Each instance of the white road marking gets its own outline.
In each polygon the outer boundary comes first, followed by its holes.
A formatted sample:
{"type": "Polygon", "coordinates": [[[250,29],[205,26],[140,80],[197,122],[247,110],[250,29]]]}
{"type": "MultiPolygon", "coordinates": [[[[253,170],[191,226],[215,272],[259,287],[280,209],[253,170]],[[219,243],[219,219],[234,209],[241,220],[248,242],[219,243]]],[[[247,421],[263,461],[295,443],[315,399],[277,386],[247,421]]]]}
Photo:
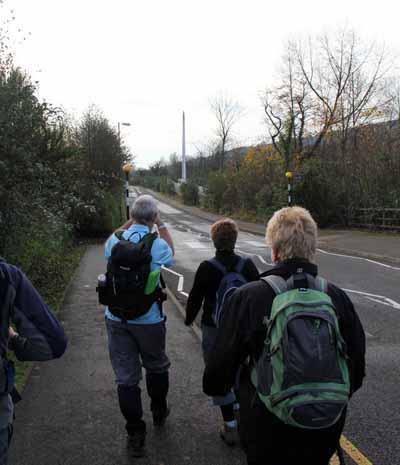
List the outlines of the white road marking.
{"type": "Polygon", "coordinates": [[[240,243],[242,243],[250,245],[254,247],[261,248],[267,248],[268,246],[264,243],[257,241],[240,241],[240,243]]]}
{"type": "Polygon", "coordinates": [[[385,268],[392,269],[398,271],[400,271],[400,267],[397,267],[380,262],[370,259],[367,258],[348,255],[335,253],[326,251],[318,248],[317,251],[324,254],[341,257],[359,260],[362,260],[385,268]]]}
{"type": "Polygon", "coordinates": [[[176,276],[178,276],[178,281],[177,290],[178,292],[182,293],[183,289],[184,280],[184,276],[181,274],[169,268],[162,266],[162,269],[175,275],[176,276]]]}
{"type": "Polygon", "coordinates": [[[361,295],[367,298],[367,299],[372,300],[378,303],[389,306],[396,309],[400,309],[400,303],[397,302],[385,296],[379,295],[374,294],[362,291],[358,291],[350,289],[347,289],[343,288],[344,291],[347,292],[356,294],[361,295]]]}
{"type": "Polygon", "coordinates": [[[158,202],[158,207],[161,213],[167,214],[174,214],[174,215],[178,214],[182,214],[184,213],[180,210],[178,210],[166,204],[158,202]]]}
{"type": "Polygon", "coordinates": [[[244,251],[244,250],[237,248],[236,250],[242,254],[247,255],[252,257],[256,257],[264,264],[271,266],[273,266],[273,264],[268,262],[260,255],[244,251]]]}
{"type": "Polygon", "coordinates": [[[195,249],[208,249],[212,248],[212,247],[211,243],[207,243],[198,241],[184,241],[184,244],[190,248],[195,249]]]}

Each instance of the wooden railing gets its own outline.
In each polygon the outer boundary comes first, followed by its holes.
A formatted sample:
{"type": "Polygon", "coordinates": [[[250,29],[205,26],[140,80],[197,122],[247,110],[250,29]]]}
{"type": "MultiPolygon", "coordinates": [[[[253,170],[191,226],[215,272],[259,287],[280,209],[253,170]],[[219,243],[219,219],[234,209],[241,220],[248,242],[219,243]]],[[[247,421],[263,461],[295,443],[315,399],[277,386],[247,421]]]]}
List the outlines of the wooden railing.
{"type": "Polygon", "coordinates": [[[361,208],[355,210],[350,217],[349,222],[349,226],[371,229],[378,229],[387,230],[400,231],[400,208],[361,208]]]}

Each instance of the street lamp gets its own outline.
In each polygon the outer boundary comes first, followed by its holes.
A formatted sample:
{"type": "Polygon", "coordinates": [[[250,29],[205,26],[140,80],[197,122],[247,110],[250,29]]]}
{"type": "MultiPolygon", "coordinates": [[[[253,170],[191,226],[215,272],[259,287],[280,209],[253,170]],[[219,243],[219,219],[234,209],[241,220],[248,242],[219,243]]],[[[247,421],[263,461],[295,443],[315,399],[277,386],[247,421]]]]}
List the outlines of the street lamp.
{"type": "Polygon", "coordinates": [[[290,207],[292,202],[291,189],[291,180],[293,177],[293,172],[291,171],[287,171],[285,174],[286,177],[288,181],[288,206],[290,207]]]}
{"type": "Polygon", "coordinates": [[[125,174],[126,186],[126,215],[128,221],[129,219],[129,175],[133,168],[132,164],[128,163],[124,165],[123,164],[122,170],[123,170],[125,174]]]}
{"type": "Polygon", "coordinates": [[[122,126],[129,126],[127,127],[131,126],[131,123],[127,122],[118,122],[118,137],[119,147],[121,143],[120,128],[122,126]]]}

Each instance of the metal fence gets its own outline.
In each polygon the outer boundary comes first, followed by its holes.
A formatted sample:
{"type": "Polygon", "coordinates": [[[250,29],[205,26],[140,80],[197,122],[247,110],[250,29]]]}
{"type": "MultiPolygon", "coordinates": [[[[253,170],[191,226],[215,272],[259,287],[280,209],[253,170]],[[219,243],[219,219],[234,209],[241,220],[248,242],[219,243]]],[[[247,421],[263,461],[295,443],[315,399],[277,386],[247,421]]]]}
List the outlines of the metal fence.
{"type": "Polygon", "coordinates": [[[349,225],[353,227],[357,227],[371,229],[391,230],[396,231],[400,231],[400,208],[362,208],[354,210],[354,211],[350,218],[349,225]]]}

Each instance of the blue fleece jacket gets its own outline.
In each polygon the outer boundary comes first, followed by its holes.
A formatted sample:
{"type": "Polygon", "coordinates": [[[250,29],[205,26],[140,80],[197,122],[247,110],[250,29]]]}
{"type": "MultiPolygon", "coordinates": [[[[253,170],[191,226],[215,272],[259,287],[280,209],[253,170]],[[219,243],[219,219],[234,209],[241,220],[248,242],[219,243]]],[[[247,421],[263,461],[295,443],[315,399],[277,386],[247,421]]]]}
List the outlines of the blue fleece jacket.
{"type": "MultiPolygon", "coordinates": [[[[0,268],[15,295],[14,304],[10,314],[11,320],[15,325],[19,337],[11,338],[9,342],[9,349],[13,350],[19,360],[44,361],[61,357],[65,351],[67,346],[67,338],[61,325],[51,312],[37,291],[22,271],[18,268],[5,262],[0,262],[0,268]]],[[[9,328],[4,328],[6,332],[9,328]]]]}

